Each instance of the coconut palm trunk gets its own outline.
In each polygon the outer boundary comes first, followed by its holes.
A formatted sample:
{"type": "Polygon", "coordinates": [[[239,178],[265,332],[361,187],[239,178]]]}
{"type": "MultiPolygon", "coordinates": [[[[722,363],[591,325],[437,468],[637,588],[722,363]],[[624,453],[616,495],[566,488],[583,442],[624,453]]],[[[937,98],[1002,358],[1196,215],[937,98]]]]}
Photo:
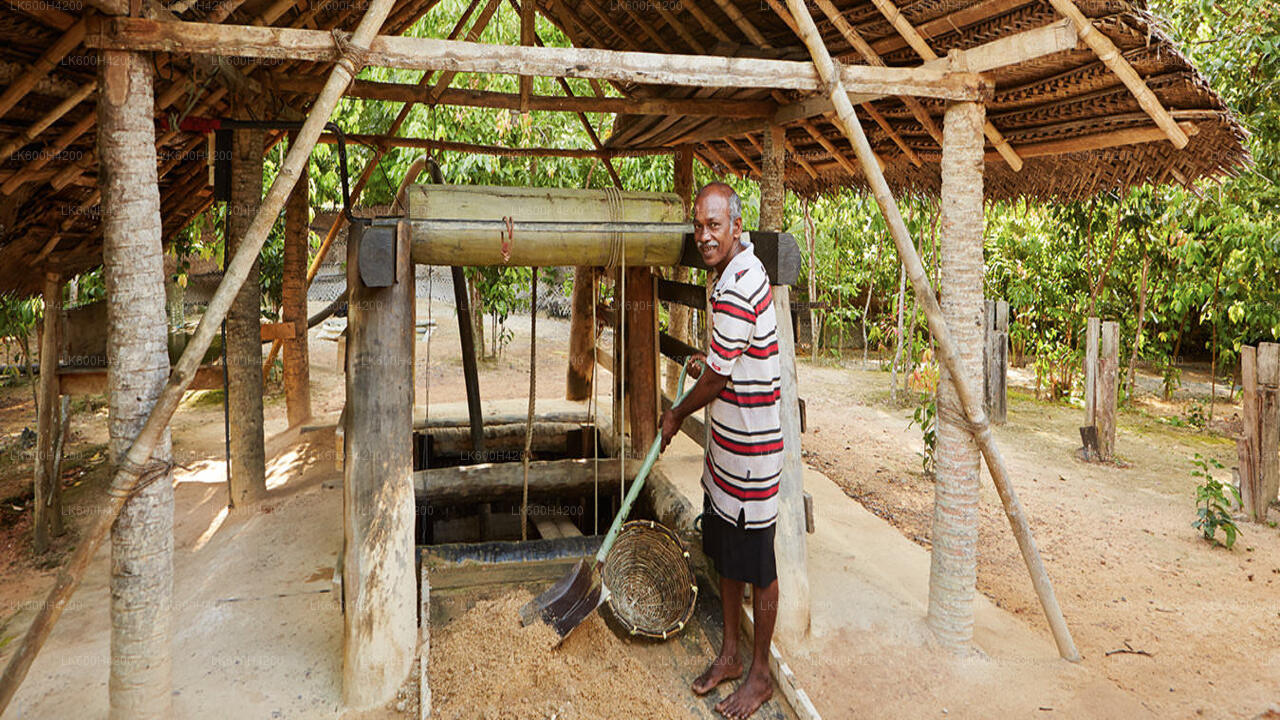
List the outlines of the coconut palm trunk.
{"type": "MultiPolygon", "coordinates": [[[[108,315],[108,364],[110,453],[116,463],[130,447],[165,384],[169,372],[159,197],[155,148],[152,63],[148,56],[120,51],[102,51],[98,111],[104,266],[108,315]]],[[[111,576],[111,618],[110,715],[111,719],[171,718],[171,617],[173,533],[173,488],[168,474],[137,491],[126,503],[112,531],[111,576]]],[[[173,457],[167,431],[151,458],[167,462],[173,457]]]]}
{"type": "Polygon", "coordinates": [[[944,645],[965,647],[973,637],[973,605],[976,583],[980,452],[964,422],[954,383],[967,382],[976,397],[981,397],[983,286],[983,145],[984,107],[974,103],[956,103],[945,111],[941,200],[941,305],[945,322],[951,330],[960,359],[969,376],[956,379],[943,367],[937,396],[938,406],[935,501],[933,525],[928,623],[944,645]]]}

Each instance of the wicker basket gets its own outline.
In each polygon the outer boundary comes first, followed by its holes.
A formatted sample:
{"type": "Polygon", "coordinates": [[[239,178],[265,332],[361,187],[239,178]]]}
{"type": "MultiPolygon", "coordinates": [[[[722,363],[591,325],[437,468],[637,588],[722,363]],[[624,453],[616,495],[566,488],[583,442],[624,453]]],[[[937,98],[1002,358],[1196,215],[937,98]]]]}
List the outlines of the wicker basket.
{"type": "Polygon", "coordinates": [[[689,561],[689,553],[674,532],[662,525],[649,520],[633,520],[624,524],[604,562],[603,581],[609,590],[608,603],[615,617],[631,634],[665,640],[680,632],[688,622],[694,610],[698,589],[689,561]]]}

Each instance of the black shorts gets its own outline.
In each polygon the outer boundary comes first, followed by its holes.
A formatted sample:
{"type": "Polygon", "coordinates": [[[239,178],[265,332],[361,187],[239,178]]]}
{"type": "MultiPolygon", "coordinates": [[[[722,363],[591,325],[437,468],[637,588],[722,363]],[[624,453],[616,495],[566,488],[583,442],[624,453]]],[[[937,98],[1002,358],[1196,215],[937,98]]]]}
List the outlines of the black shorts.
{"type": "Polygon", "coordinates": [[[775,525],[757,529],[749,529],[727,522],[712,509],[709,497],[704,493],[702,524],[702,548],[721,577],[751,584],[762,588],[770,585],[777,579],[776,560],[774,550],[775,525]]]}

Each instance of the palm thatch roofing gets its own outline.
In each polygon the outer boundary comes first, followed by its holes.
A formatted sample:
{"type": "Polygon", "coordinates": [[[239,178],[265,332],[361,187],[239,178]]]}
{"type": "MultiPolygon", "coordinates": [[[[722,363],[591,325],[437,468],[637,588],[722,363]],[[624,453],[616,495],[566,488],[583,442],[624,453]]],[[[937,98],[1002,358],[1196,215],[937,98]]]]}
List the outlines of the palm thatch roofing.
{"type": "MultiPolygon", "coordinates": [[[[1249,162],[1243,127],[1140,2],[1081,0],[1079,8],[1119,49],[1172,117],[1190,129],[1190,143],[1182,150],[1153,133],[1156,126],[1127,86],[1085,45],[983,73],[994,84],[994,95],[986,104],[989,122],[1026,164],[1018,172],[988,143],[986,196],[1071,199],[1148,182],[1188,184],[1233,173],[1249,162]]],[[[0,132],[6,157],[0,167],[0,291],[34,292],[44,267],[69,275],[101,263],[94,99],[99,54],[83,45],[86,9],[79,0],[15,0],[0,7],[0,82],[9,85],[0,97],[0,132]]],[[[577,46],[669,53],[809,60],[782,0],[529,0],[577,46]]],[[[237,92],[261,92],[278,118],[307,106],[312,96],[279,79],[324,76],[332,65],[312,62],[244,63],[156,52],[157,144],[163,224],[166,241],[212,203],[205,135],[170,129],[178,116],[233,117],[237,92]]],[[[888,0],[816,0],[813,15],[831,52],[842,62],[909,67],[921,65],[920,38],[940,57],[1063,21],[1047,0],[898,0],[901,17],[920,35],[914,47],[880,7],[888,0]]],[[[944,100],[885,97],[858,107],[861,119],[894,191],[938,194],[944,100]]],[[[763,119],[752,123],[704,115],[621,115],[604,146],[617,151],[691,144],[697,157],[718,171],[759,177],[763,119]]],[[[367,4],[348,0],[182,0],[168,5],[168,19],[352,30],[367,4]]],[[[804,195],[865,183],[848,142],[830,117],[819,114],[786,122],[787,187],[804,195]]],[[[726,98],[792,105],[815,95],[791,91],[614,84],[628,98],[726,98]]],[[[381,32],[400,35],[440,0],[401,0],[381,32]]]]}

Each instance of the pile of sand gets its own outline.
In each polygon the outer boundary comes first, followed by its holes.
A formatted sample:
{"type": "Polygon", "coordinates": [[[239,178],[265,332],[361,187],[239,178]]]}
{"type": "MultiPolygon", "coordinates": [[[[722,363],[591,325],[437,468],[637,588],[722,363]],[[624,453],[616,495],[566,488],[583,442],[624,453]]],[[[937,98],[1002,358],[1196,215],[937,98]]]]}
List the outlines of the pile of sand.
{"type": "Polygon", "coordinates": [[[521,628],[517,610],[532,597],[527,591],[518,591],[493,600],[482,601],[432,634],[429,671],[433,717],[448,720],[483,718],[497,720],[527,720],[534,718],[565,720],[587,720],[622,717],[666,719],[685,716],[688,712],[661,694],[659,680],[631,654],[627,643],[615,636],[597,613],[593,613],[556,649],[557,633],[540,621],[521,628]]]}

